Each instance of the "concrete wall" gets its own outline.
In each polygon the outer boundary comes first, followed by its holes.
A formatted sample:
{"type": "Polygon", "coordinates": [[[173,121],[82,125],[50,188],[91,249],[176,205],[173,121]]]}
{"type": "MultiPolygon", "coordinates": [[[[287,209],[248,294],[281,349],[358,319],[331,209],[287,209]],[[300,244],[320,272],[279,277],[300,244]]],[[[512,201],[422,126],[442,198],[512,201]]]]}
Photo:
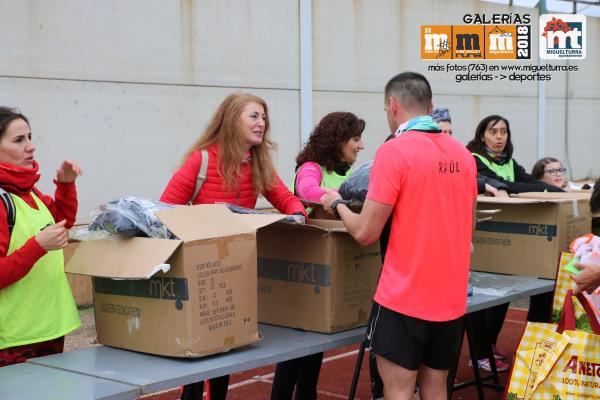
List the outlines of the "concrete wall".
{"type": "MultiPolygon", "coordinates": [[[[269,105],[273,136],[278,142],[277,167],[284,181],[291,182],[295,157],[300,147],[299,56],[299,0],[209,0],[167,1],[103,0],[84,2],[74,0],[36,1],[0,0],[0,36],[6,39],[0,50],[0,104],[20,107],[31,120],[38,160],[42,167],[41,190],[52,191],[51,179],[62,158],[71,158],[81,163],[86,173],[78,182],[81,206],[78,220],[85,221],[94,206],[124,194],[158,198],[183,154],[223,98],[234,90],[247,90],[265,98],[269,105]]],[[[334,110],[353,111],[367,121],[364,138],[367,148],[359,157],[359,162],[369,160],[388,132],[383,107],[382,87],[392,75],[408,69],[426,73],[434,89],[434,104],[450,107],[457,137],[465,143],[472,137],[476,123],[491,112],[506,116],[511,123],[516,159],[529,169],[537,157],[537,84],[493,83],[456,83],[451,74],[426,72],[431,63],[419,60],[420,24],[461,24],[464,13],[518,12],[532,14],[533,32],[537,32],[537,12],[533,9],[520,9],[476,1],[313,0],[313,121],[334,110]]],[[[600,175],[600,166],[596,156],[600,151],[600,136],[589,131],[600,124],[600,83],[594,75],[600,65],[600,21],[588,17],[588,57],[578,64],[581,70],[568,76],[568,101],[565,97],[567,73],[553,73],[551,82],[547,84],[546,153],[565,160],[565,107],[568,103],[568,142],[574,179],[600,175]]],[[[537,40],[533,40],[533,62],[537,62],[537,40]]]]}

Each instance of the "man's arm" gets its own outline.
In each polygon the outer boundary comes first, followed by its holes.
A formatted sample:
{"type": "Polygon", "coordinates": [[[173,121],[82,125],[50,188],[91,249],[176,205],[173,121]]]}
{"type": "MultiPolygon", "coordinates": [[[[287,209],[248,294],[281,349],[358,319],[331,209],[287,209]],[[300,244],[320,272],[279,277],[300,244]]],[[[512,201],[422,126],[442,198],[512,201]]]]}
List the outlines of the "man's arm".
{"type": "MultiPolygon", "coordinates": [[[[343,203],[338,205],[336,209],[348,231],[354,238],[359,243],[364,246],[374,243],[378,240],[382,230],[392,211],[393,206],[374,201],[367,198],[363,206],[361,213],[357,214],[352,211],[343,203]]],[[[325,189],[326,194],[320,199],[326,211],[333,213],[331,206],[334,200],[341,198],[338,193],[329,189],[325,189]]]]}

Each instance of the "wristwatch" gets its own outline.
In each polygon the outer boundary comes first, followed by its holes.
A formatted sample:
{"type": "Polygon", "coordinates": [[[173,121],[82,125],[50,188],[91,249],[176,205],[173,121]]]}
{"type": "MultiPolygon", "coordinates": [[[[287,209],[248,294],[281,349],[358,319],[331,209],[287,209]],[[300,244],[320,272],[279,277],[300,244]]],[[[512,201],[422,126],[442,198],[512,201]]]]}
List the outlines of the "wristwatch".
{"type": "Polygon", "coordinates": [[[333,201],[331,205],[331,208],[335,217],[339,219],[341,219],[341,218],[337,210],[337,206],[340,204],[343,204],[348,205],[349,203],[349,201],[341,199],[337,199],[333,201]]]}

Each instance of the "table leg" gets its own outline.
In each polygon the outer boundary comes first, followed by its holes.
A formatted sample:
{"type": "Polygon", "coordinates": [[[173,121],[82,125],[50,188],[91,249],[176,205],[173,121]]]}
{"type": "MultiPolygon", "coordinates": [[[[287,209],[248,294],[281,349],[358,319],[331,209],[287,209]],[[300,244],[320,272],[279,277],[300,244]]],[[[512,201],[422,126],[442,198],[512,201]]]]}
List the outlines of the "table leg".
{"type": "Polygon", "coordinates": [[[366,345],[366,341],[362,341],[360,345],[359,351],[357,355],[357,359],[352,380],[350,391],[348,396],[348,400],[354,400],[357,385],[361,368],[365,350],[366,345]]]}
{"type": "MultiPolygon", "coordinates": [[[[471,318],[479,313],[475,313],[466,315],[465,320],[466,331],[469,350],[469,353],[473,367],[473,371],[475,379],[475,383],[477,390],[479,400],[485,400],[481,378],[479,371],[478,364],[478,359],[474,344],[473,329],[471,318]]],[[[484,334],[486,334],[484,325],[484,334]]]]}

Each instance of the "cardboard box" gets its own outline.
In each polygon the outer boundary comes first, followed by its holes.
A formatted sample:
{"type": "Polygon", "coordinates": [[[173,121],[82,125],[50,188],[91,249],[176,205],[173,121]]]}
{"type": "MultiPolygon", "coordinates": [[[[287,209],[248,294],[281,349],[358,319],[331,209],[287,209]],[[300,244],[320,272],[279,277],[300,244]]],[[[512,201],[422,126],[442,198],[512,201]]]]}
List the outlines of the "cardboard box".
{"type": "MultiPolygon", "coordinates": [[[[308,206],[310,210],[309,219],[322,220],[335,220],[340,221],[336,217],[324,210],[323,206],[319,203],[315,203],[307,201],[303,201],[304,204],[308,206]]],[[[362,209],[362,204],[355,203],[357,204],[353,204],[347,205],[351,210],[356,213],[360,213],[362,209]]]]}
{"type": "Polygon", "coordinates": [[[96,326],[99,343],[121,348],[174,357],[197,357],[230,350],[259,340],[257,314],[256,229],[281,219],[282,215],[241,215],[232,213],[223,205],[200,205],[170,209],[155,214],[180,240],[136,238],[91,241],[79,243],[65,268],[67,272],[94,276],[94,293],[96,326]]]}
{"type": "Polygon", "coordinates": [[[72,292],[76,305],[80,308],[84,308],[93,305],[93,292],[92,277],[67,273],[66,276],[72,292]]]}
{"type": "Polygon", "coordinates": [[[481,271],[533,276],[554,279],[561,251],[567,251],[572,240],[591,231],[591,217],[588,204],[589,195],[581,193],[524,193],[509,199],[503,199],[479,196],[477,205],[478,209],[500,209],[501,211],[493,216],[492,220],[479,222],[473,236],[474,251],[471,256],[471,269],[481,271]]]}
{"type": "Polygon", "coordinates": [[[258,231],[258,317],[260,322],[320,332],[331,333],[367,324],[381,268],[381,255],[378,243],[362,248],[349,234],[341,221],[311,219],[309,225],[292,225],[284,223],[277,223],[258,231]]]}
{"type": "MultiPolygon", "coordinates": [[[[79,275],[67,273],[66,276],[76,303],[77,307],[87,307],[93,304],[93,293],[92,278],[88,276],[79,275]]],[[[77,247],[78,243],[76,242],[69,241],[70,245],[63,250],[64,256],[64,263],[67,264],[77,247]]]]}

